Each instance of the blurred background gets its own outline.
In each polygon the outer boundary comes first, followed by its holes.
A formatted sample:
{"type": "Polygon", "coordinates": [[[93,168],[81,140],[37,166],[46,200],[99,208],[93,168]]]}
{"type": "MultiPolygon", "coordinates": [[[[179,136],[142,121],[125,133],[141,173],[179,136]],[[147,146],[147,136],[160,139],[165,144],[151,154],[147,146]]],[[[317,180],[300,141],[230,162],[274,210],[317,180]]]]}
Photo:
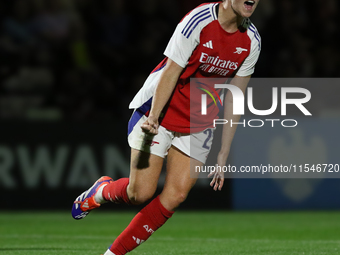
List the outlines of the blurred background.
{"type": "MultiPolygon", "coordinates": [[[[129,170],[129,148],[126,141],[127,123],[132,112],[128,108],[128,104],[153,68],[163,59],[163,52],[177,24],[186,13],[203,2],[198,0],[129,0],[1,0],[0,5],[0,168],[1,210],[22,208],[31,209],[69,209],[78,193],[91,185],[100,175],[108,175],[114,178],[127,177],[129,170]]],[[[262,0],[252,18],[262,37],[262,50],[254,77],[279,78],[335,78],[339,77],[340,57],[340,33],[338,23],[339,2],[335,0],[284,0],[278,1],[262,0]]],[[[182,208],[268,209],[339,209],[340,183],[338,179],[326,180],[238,180],[228,179],[223,192],[217,194],[208,187],[209,180],[200,180],[182,208]]],[[[314,120],[302,120],[303,124],[293,132],[280,129],[263,129],[261,134],[249,136],[255,130],[243,129],[237,133],[234,144],[259,144],[259,148],[235,146],[229,160],[235,164],[253,164],[254,157],[265,163],[282,161],[269,153],[279,149],[294,150],[307,163],[322,152],[321,161],[337,163],[338,135],[340,116],[339,86],[331,86],[326,90],[313,86],[318,99],[312,106],[314,120]],[[261,136],[274,142],[279,135],[287,144],[278,142],[262,147],[261,136]],[[315,152],[300,149],[314,145],[318,148],[315,152]],[[329,122],[330,130],[319,124],[329,122]],[[314,144],[315,136],[323,142],[314,144]],[[259,154],[248,154],[255,151],[263,152],[259,154]]],[[[255,93],[258,106],[267,101],[268,93],[255,93]]]]}

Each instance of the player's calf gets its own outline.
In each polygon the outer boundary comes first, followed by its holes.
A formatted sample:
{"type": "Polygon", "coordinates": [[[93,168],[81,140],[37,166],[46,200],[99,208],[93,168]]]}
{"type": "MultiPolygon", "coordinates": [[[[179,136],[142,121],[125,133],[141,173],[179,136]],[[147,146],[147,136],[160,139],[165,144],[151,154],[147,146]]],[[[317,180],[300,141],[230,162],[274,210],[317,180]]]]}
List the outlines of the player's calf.
{"type": "Polygon", "coordinates": [[[128,227],[119,235],[105,255],[122,255],[127,253],[131,251],[144,242],[158,229],[172,216],[174,212],[168,210],[164,207],[160,201],[159,197],[156,197],[137,214],[130,223],[128,227]]]}
{"type": "Polygon", "coordinates": [[[151,200],[155,192],[155,190],[152,190],[138,189],[132,185],[130,183],[127,188],[127,191],[129,199],[133,205],[139,205],[151,200]]]}

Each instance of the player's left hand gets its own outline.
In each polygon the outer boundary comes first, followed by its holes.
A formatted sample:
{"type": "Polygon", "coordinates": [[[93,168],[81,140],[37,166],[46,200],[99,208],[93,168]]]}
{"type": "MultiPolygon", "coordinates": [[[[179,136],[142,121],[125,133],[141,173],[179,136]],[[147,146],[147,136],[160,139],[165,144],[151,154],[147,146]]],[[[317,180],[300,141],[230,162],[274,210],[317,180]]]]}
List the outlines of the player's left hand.
{"type": "MultiPolygon", "coordinates": [[[[208,175],[209,179],[210,177],[214,177],[213,178],[211,182],[210,185],[216,192],[217,190],[221,191],[224,184],[224,178],[225,180],[224,172],[222,171],[214,171],[216,172],[212,172],[208,175]]],[[[221,169],[226,164],[229,153],[229,150],[225,150],[223,151],[221,150],[218,155],[217,160],[216,169],[218,169],[217,166],[221,166],[221,169]]]]}
{"type": "MultiPolygon", "coordinates": [[[[224,172],[222,171],[214,171],[216,172],[211,172],[208,176],[209,178],[213,176],[213,178],[211,182],[210,181],[210,185],[216,192],[217,190],[221,191],[224,183],[224,172]]],[[[216,164],[216,168],[217,170],[217,166],[216,164]]]]}

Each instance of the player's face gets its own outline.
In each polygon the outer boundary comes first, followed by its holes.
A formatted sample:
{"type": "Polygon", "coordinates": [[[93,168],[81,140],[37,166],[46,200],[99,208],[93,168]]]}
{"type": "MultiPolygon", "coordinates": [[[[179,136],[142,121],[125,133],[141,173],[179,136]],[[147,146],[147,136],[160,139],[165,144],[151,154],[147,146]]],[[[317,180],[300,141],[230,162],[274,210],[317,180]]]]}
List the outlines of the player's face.
{"type": "Polygon", "coordinates": [[[234,11],[235,12],[239,15],[245,18],[249,18],[253,13],[255,10],[260,0],[230,0],[231,2],[231,6],[234,11]]]}

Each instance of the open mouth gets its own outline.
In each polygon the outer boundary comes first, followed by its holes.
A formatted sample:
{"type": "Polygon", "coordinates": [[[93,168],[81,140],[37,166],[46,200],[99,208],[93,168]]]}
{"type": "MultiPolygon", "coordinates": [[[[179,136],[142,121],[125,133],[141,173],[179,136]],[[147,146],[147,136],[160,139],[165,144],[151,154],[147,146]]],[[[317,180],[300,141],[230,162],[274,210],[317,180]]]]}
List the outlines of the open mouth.
{"type": "Polygon", "coordinates": [[[254,6],[255,2],[254,0],[247,0],[246,2],[245,0],[245,5],[246,9],[250,9],[254,6]]]}

